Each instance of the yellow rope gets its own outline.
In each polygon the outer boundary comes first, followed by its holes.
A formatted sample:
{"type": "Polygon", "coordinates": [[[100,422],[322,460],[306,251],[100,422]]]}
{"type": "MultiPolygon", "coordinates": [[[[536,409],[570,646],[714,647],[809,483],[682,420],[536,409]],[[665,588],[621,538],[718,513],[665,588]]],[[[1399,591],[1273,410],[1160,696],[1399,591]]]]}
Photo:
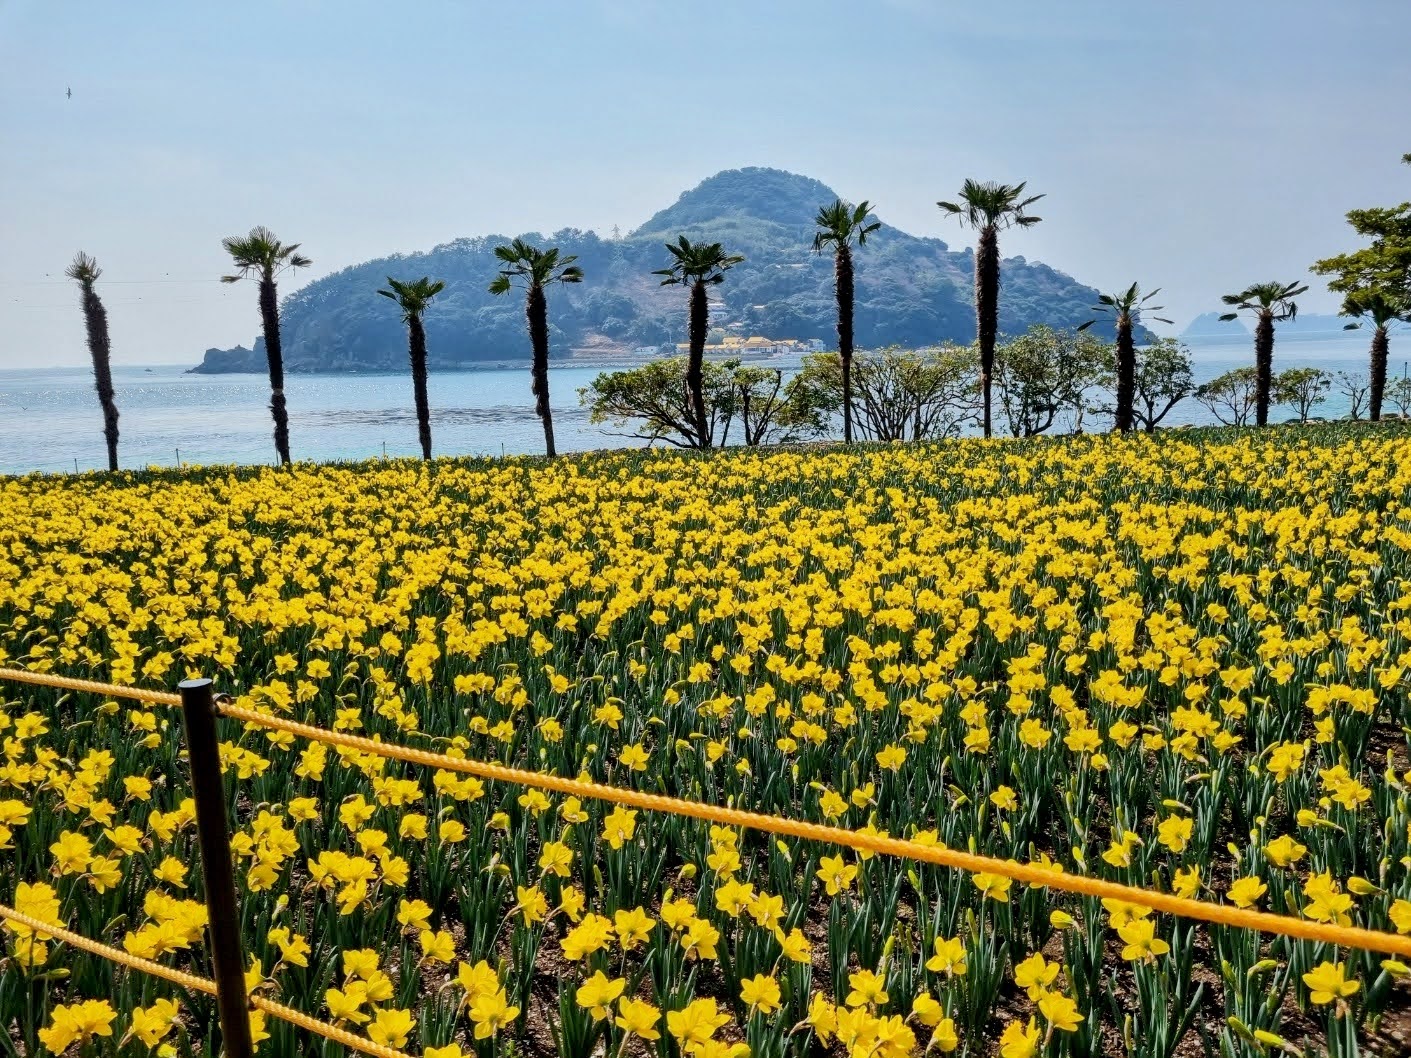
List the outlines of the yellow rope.
{"type": "Polygon", "coordinates": [[[0,904],[0,917],[27,927],[40,939],[57,939],[74,947],[100,956],[108,960],[149,975],[161,978],[187,989],[215,996],[217,991],[214,981],[186,973],[97,942],[57,926],[32,917],[0,904]]]}
{"type": "MultiPolygon", "coordinates": [[[[195,976],[128,953],[0,905],[0,917],[29,928],[40,939],[54,939],[128,968],[169,981],[186,989],[214,996],[217,992],[216,984],[212,980],[195,976]]],[[[407,1053],[379,1044],[303,1014],[289,1007],[253,993],[248,998],[252,1006],[275,1017],[347,1047],[378,1058],[412,1058],[407,1053]]]]}
{"type": "Polygon", "coordinates": [[[1346,927],[1191,899],[1038,866],[829,826],[701,803],[483,762],[451,757],[307,725],[228,705],[219,705],[219,712],[228,718],[412,764],[465,773],[484,778],[712,822],[929,863],[973,873],[986,873],[1025,883],[1138,905],[1181,917],[1411,958],[1411,937],[1353,927],[1346,927]]]}
{"type": "Polygon", "coordinates": [[[34,672],[10,668],[0,668],[0,679],[41,686],[93,693],[148,702],[154,704],[181,705],[181,696],[176,694],[34,672]]]}
{"type": "MultiPolygon", "coordinates": [[[[1411,938],[1357,927],[1347,927],[1196,900],[1042,867],[884,836],[706,804],[489,763],[446,756],[307,725],[229,705],[219,705],[219,712],[229,718],[322,742],[409,763],[665,813],[949,867],[974,874],[986,873],[1033,885],[1130,903],[1164,913],[1234,927],[1411,958],[1411,938]]],[[[178,695],[11,669],[0,669],[0,679],[137,699],[164,704],[181,704],[178,695]]]]}
{"type": "Polygon", "coordinates": [[[407,1053],[374,1042],[322,1021],[310,1017],[282,1004],[264,998],[256,994],[249,997],[253,1006],[275,1017],[353,1050],[379,1058],[412,1058],[407,1053]]]}

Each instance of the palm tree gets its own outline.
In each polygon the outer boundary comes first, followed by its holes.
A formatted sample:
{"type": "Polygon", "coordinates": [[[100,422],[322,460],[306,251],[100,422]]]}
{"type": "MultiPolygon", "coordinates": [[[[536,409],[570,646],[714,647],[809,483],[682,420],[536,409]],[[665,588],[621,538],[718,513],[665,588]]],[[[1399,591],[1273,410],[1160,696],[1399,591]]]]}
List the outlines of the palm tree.
{"type": "Polygon", "coordinates": [[[817,254],[830,245],[834,248],[835,266],[835,292],[837,304],[837,329],[842,372],[844,431],[844,443],[853,443],[851,373],[853,352],[854,278],[851,244],[854,238],[860,247],[868,235],[880,228],[880,222],[866,223],[871,206],[865,200],[853,207],[839,199],[830,205],[821,207],[815,221],[818,229],[812,247],[817,254]]]}
{"type": "Polygon", "coordinates": [[[556,455],[549,396],[548,368],[549,354],[549,335],[544,287],[553,283],[580,283],[583,277],[582,269],[573,264],[577,255],[570,255],[560,258],[558,248],[540,250],[517,238],[509,245],[496,247],[495,254],[506,265],[489,287],[490,294],[508,294],[515,279],[523,280],[527,289],[526,314],[532,349],[532,391],[536,399],[536,411],[543,423],[547,455],[552,458],[556,455]]]}
{"type": "Polygon", "coordinates": [[[377,294],[396,301],[402,309],[403,319],[408,326],[409,352],[414,388],[414,396],[418,422],[418,432],[424,460],[431,460],[431,439],[429,405],[427,391],[427,348],[422,316],[432,299],[444,289],[445,282],[433,281],[426,277],[410,282],[398,281],[388,276],[388,289],[378,290],[377,294]]]}
{"type": "Polygon", "coordinates": [[[1253,313],[1256,319],[1255,340],[1256,364],[1256,424],[1261,427],[1267,425],[1272,385],[1272,359],[1275,336],[1274,323],[1296,318],[1297,306],[1293,299],[1310,289],[1306,284],[1270,282],[1250,286],[1240,293],[1223,296],[1222,301],[1235,309],[1219,317],[1223,321],[1235,320],[1241,310],[1253,313]]]}
{"type": "Polygon", "coordinates": [[[653,275],[663,276],[661,285],[689,285],[689,353],[686,378],[695,424],[697,448],[710,447],[712,440],[704,401],[703,368],[704,349],[709,325],[707,285],[723,283],[725,271],[744,261],[744,256],[726,254],[721,243],[692,243],[682,234],[676,244],[667,243],[666,248],[674,259],[669,268],[653,271],[653,275]]]}
{"type": "MultiPolygon", "coordinates": [[[[1377,290],[1359,290],[1348,294],[1341,310],[1342,315],[1370,320],[1374,327],[1370,352],[1370,420],[1379,422],[1385,389],[1389,347],[1388,326],[1395,321],[1411,322],[1411,301],[1377,290]]],[[[1346,329],[1355,329],[1361,326],[1361,320],[1346,325],[1346,329]]]]}
{"type": "Polygon", "coordinates": [[[119,415],[116,404],[110,365],[110,344],[106,311],[93,286],[102,273],[94,258],[80,251],[66,270],[65,275],[80,284],[88,347],[92,359],[95,383],[104,419],[104,430],[110,471],[118,471],[117,451],[119,436],[119,415]]]}
{"type": "MultiPolygon", "coordinates": [[[[1117,373],[1115,429],[1120,432],[1130,432],[1134,427],[1134,413],[1136,361],[1133,333],[1135,325],[1139,324],[1143,313],[1161,311],[1161,307],[1145,304],[1159,293],[1159,287],[1143,296],[1135,281],[1125,292],[1115,295],[1099,295],[1099,303],[1093,311],[1113,313],[1116,323],[1116,361],[1117,373]]],[[[1081,325],[1078,330],[1085,330],[1097,321],[1093,320],[1081,325]]],[[[1159,317],[1152,318],[1170,325],[1171,320],[1159,317]]]]}
{"type": "Polygon", "coordinates": [[[967,179],[962,188],[959,202],[937,202],[942,212],[959,220],[979,233],[975,259],[977,334],[980,355],[984,437],[991,437],[991,385],[998,325],[998,296],[1000,284],[999,231],[1013,226],[1028,227],[1040,222],[1041,218],[1027,214],[1025,210],[1045,195],[1038,195],[1022,198],[1027,182],[1005,185],[992,182],[982,183],[967,179]]]}
{"type": "Polygon", "coordinates": [[[237,274],[221,276],[221,282],[232,283],[253,276],[258,278],[259,306],[266,349],[271,392],[270,408],[274,423],[274,440],[281,465],[290,464],[287,408],[285,397],[276,277],[284,271],[311,266],[311,259],[297,253],[300,244],[283,245],[269,228],[260,226],[252,229],[247,236],[231,236],[222,241],[238,270],[237,274]]]}

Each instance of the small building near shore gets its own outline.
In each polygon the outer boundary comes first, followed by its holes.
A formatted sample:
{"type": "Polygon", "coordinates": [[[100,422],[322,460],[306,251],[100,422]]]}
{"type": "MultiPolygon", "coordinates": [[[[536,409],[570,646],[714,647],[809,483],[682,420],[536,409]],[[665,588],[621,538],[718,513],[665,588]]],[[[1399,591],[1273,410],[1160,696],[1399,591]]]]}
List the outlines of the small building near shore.
{"type": "MultiPolygon", "coordinates": [[[[776,339],[760,336],[743,337],[730,335],[718,343],[708,343],[704,348],[706,354],[716,356],[745,356],[757,357],[792,354],[809,351],[823,346],[818,340],[776,339]]],[[[689,343],[676,343],[677,354],[684,355],[689,352],[689,343]]]]}

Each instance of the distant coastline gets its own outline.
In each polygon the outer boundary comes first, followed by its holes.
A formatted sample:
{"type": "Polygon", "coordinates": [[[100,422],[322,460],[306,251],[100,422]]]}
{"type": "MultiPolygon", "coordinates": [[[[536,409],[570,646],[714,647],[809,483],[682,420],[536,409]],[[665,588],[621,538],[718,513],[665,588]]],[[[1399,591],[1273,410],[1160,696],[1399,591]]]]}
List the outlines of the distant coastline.
{"type": "MultiPolygon", "coordinates": [[[[208,349],[202,362],[185,369],[184,374],[200,375],[267,374],[268,368],[262,341],[257,341],[255,350],[239,346],[226,350],[208,349]]],[[[356,376],[396,374],[396,370],[386,364],[353,364],[326,367],[302,364],[286,365],[285,370],[288,375],[317,375],[356,376]]],[[[456,372],[510,369],[529,366],[528,356],[521,359],[509,358],[494,360],[432,364],[432,369],[438,372],[456,372]]],[[[571,361],[567,358],[558,358],[551,362],[552,367],[571,361]]]]}
{"type": "MultiPolygon", "coordinates": [[[[649,362],[653,358],[626,351],[619,354],[596,354],[589,356],[566,356],[551,358],[550,369],[573,369],[596,368],[611,370],[636,366],[649,362]]],[[[258,358],[224,361],[212,365],[209,360],[183,370],[189,375],[267,375],[267,366],[262,352],[258,358]]],[[[431,365],[431,369],[437,374],[527,369],[532,361],[527,357],[469,361],[431,365]]],[[[394,376],[403,373],[396,368],[379,365],[361,365],[324,368],[302,366],[286,368],[286,374],[296,376],[394,376]]],[[[741,360],[748,363],[768,365],[774,363],[782,367],[796,365],[799,356],[736,356],[707,354],[707,361],[741,360]]]]}
{"type": "MultiPolygon", "coordinates": [[[[1357,336],[1358,330],[1348,328],[1349,320],[1343,316],[1327,314],[1305,313],[1288,320],[1278,322],[1276,326],[1276,345],[1299,341],[1331,341],[1357,336]]],[[[1209,312],[1196,317],[1179,334],[1180,339],[1191,344],[1208,345],[1236,345],[1253,342],[1253,335],[1240,320],[1220,320],[1221,313],[1209,312]]],[[[1405,329],[1393,326],[1392,333],[1398,333],[1405,329]]]]}
{"type": "MultiPolygon", "coordinates": [[[[262,340],[257,339],[253,350],[239,345],[230,350],[208,349],[202,363],[185,369],[187,375],[266,375],[267,365],[262,340]]],[[[1348,342],[1363,346],[1366,341],[1359,331],[1346,330],[1339,316],[1310,316],[1308,321],[1318,323],[1317,327],[1298,327],[1291,323],[1279,324],[1276,349],[1298,343],[1319,342],[1348,342]],[[1327,320],[1336,323],[1335,327],[1327,326],[1327,320]]],[[[655,357],[630,349],[605,349],[598,347],[585,355],[572,353],[551,358],[550,369],[577,369],[597,367],[610,370],[646,363],[655,357]]],[[[399,368],[379,363],[356,363],[331,366],[285,363],[286,374],[300,376],[343,376],[356,377],[400,374],[399,368]]],[[[432,372],[449,373],[527,369],[531,360],[526,356],[483,360],[431,363],[432,372]]],[[[1252,344],[1251,333],[1191,333],[1188,327],[1178,337],[1196,350],[1206,348],[1235,349],[1252,344]]],[[[707,354],[709,360],[740,359],[747,362],[768,365],[792,366],[798,362],[800,355],[707,354]]],[[[1411,328],[1393,328],[1393,334],[1411,333],[1411,328]]]]}

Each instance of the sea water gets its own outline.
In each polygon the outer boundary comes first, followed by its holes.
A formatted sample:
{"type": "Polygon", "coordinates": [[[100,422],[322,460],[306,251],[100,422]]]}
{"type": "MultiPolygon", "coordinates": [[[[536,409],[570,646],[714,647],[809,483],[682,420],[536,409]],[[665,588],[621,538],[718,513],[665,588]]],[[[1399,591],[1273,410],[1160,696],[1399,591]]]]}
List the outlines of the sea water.
{"type": "MultiPolygon", "coordinates": [[[[175,366],[141,367],[114,365],[113,374],[120,419],[120,464],[125,468],[187,464],[269,464],[275,462],[267,378],[262,375],[192,375],[175,366]]],[[[332,461],[420,455],[409,372],[383,375],[289,375],[286,379],[291,453],[296,460],[332,461]]],[[[0,371],[0,473],[72,472],[106,467],[101,414],[89,369],[83,367],[0,371]]],[[[430,373],[429,386],[434,454],[442,455],[493,455],[543,452],[543,430],[534,410],[528,365],[521,367],[430,373]]],[[[642,445],[627,429],[591,423],[578,395],[601,371],[630,365],[624,363],[560,364],[549,371],[556,445],[563,452],[642,445]]],[[[1276,346],[1275,371],[1298,366],[1367,373],[1367,337],[1359,333],[1341,339],[1287,341],[1276,346]]],[[[1241,344],[1192,345],[1197,383],[1252,362],[1252,349],[1241,344]]],[[[1210,413],[1189,397],[1172,411],[1162,425],[1214,423],[1210,413]]],[[[1348,401],[1334,390],[1314,414],[1327,418],[1346,416],[1348,401]]],[[[1405,369],[1394,343],[1389,375],[1400,375],[1405,369]]],[[[791,375],[800,364],[794,359],[768,363],[791,375]]],[[[1283,422],[1292,412],[1281,407],[1270,418],[1283,422]]],[[[1106,428],[1105,422],[1089,417],[1086,428],[1106,428]]],[[[1050,432],[1061,432],[1072,426],[1065,418],[1050,432]]]]}

